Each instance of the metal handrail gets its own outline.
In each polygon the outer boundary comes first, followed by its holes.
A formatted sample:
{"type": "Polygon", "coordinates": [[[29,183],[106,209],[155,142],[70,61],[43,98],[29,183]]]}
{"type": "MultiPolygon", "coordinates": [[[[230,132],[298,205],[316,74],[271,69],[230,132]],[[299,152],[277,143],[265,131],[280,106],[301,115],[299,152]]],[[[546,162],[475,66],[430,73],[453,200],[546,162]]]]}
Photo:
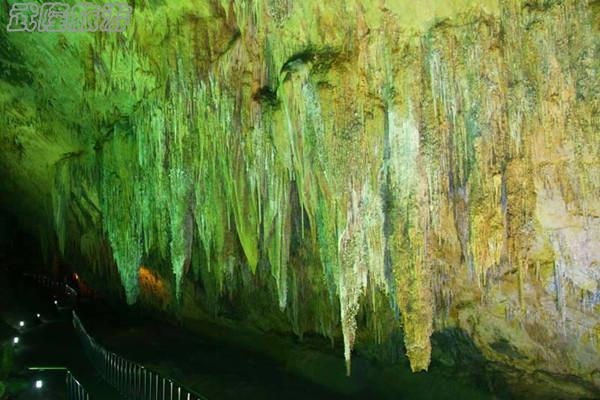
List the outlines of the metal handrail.
{"type": "Polygon", "coordinates": [[[101,376],[124,396],[134,400],[206,400],[205,397],[190,390],[168,378],[163,377],[159,374],[141,365],[128,360],[115,353],[108,351],[96,342],[87,332],[77,314],[73,310],[73,323],[88,357],[101,376]]]}
{"type": "Polygon", "coordinates": [[[31,279],[38,284],[48,289],[55,289],[53,290],[59,289],[63,291],[65,295],[72,297],[77,297],[77,291],[65,282],[61,282],[57,281],[51,279],[46,276],[35,274],[28,273],[24,273],[23,276],[31,279]]]}
{"type": "MultiPolygon", "coordinates": [[[[74,309],[72,315],[73,323],[87,356],[104,380],[110,384],[124,396],[133,400],[207,400],[205,397],[141,365],[128,360],[115,353],[108,351],[96,342],[94,338],[89,335],[74,309]]],[[[77,291],[66,283],[52,280],[45,276],[33,274],[24,274],[46,288],[63,290],[66,295],[74,298],[78,295],[77,291]]],[[[86,396],[84,397],[68,397],[68,400],[89,400],[89,396],[81,384],[67,371],[67,386],[70,396],[86,396]]]]}
{"type": "Polygon", "coordinates": [[[90,400],[89,392],[84,388],[81,384],[73,375],[68,369],[67,371],[66,381],[67,395],[67,400],[90,400]]]}
{"type": "Polygon", "coordinates": [[[29,370],[42,371],[55,370],[64,370],[66,373],[66,378],[65,382],[66,390],[66,400],[90,400],[89,394],[83,386],[74,376],[70,370],[65,367],[30,367],[29,370]]]}
{"type": "MultiPolygon", "coordinates": [[[[43,370],[60,369],[66,371],[66,378],[65,382],[66,388],[67,400],[90,400],[89,394],[83,386],[67,368],[60,367],[58,368],[34,368],[38,370],[43,370]]],[[[56,281],[42,275],[27,273],[23,273],[24,276],[33,280],[34,282],[47,289],[56,290],[63,290],[65,295],[73,298],[77,298],[77,291],[66,283],[56,281]]]]}

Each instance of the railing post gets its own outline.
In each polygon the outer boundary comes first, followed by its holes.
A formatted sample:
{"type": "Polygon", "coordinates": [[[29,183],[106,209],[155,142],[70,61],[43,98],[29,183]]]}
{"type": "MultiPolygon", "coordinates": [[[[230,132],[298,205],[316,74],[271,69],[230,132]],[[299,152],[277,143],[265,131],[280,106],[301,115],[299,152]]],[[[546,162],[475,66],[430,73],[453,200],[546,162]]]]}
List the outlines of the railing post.
{"type": "Polygon", "coordinates": [[[148,369],[145,381],[145,399],[146,399],[150,400],[152,396],[152,392],[151,387],[152,389],[152,371],[149,371],[148,369]]]}
{"type": "Polygon", "coordinates": [[[123,393],[123,389],[122,391],[123,385],[123,375],[122,360],[121,358],[117,356],[117,361],[118,381],[118,388],[119,392],[123,393]]]}
{"type": "Polygon", "coordinates": [[[112,377],[113,373],[112,362],[112,354],[107,352],[107,359],[108,361],[107,366],[108,366],[107,371],[107,380],[111,385],[112,383],[112,377]]]}
{"type": "Polygon", "coordinates": [[[127,370],[128,366],[127,361],[128,360],[122,359],[122,376],[123,394],[126,394],[128,387],[128,382],[127,378],[128,378],[127,370]]]}
{"type": "Polygon", "coordinates": [[[139,366],[138,367],[138,396],[141,397],[143,393],[143,378],[142,373],[143,371],[143,367],[139,366]]]}
{"type": "Polygon", "coordinates": [[[156,375],[155,380],[155,400],[159,400],[159,379],[158,375],[156,375]]]}
{"type": "Polygon", "coordinates": [[[128,396],[131,390],[131,375],[130,370],[131,372],[131,366],[129,361],[125,359],[125,391],[128,396]]]}
{"type": "Polygon", "coordinates": [[[124,393],[125,391],[125,363],[124,359],[120,358],[120,380],[121,392],[124,393]]]}
{"type": "Polygon", "coordinates": [[[107,355],[105,351],[102,352],[103,366],[103,371],[102,376],[103,374],[104,379],[107,379],[108,373],[108,366],[107,355]]]}
{"type": "Polygon", "coordinates": [[[111,353],[111,368],[112,384],[115,385],[117,381],[116,361],[116,355],[113,353],[111,353]]]}
{"type": "MultiPolygon", "coordinates": [[[[86,332],[85,328],[73,310],[73,322],[85,352],[103,378],[123,395],[133,400],[202,400],[201,396],[194,394],[168,379],[162,377],[155,373],[125,359],[115,353],[109,352],[100,345],[86,332]],[[160,380],[162,380],[162,398],[160,394],[160,380]],[[167,391],[167,381],[169,387],[167,391]]],[[[70,375],[67,376],[69,400],[89,400],[89,393],[70,375]]]]}
{"type": "Polygon", "coordinates": [[[118,388],[118,381],[119,377],[118,372],[118,359],[116,354],[114,353],[112,354],[113,360],[113,372],[114,376],[113,381],[114,379],[114,385],[117,386],[117,390],[118,388]]]}
{"type": "Polygon", "coordinates": [[[115,384],[117,391],[121,392],[120,391],[120,377],[119,360],[118,356],[115,354],[113,355],[114,359],[115,379],[115,384]]]}
{"type": "Polygon", "coordinates": [[[106,373],[105,378],[107,381],[107,382],[111,383],[111,370],[112,372],[111,363],[111,357],[110,353],[106,352],[105,351],[106,367],[106,373]]]}
{"type": "Polygon", "coordinates": [[[133,373],[132,371],[133,379],[133,392],[136,399],[139,393],[139,366],[138,366],[134,364],[133,367],[133,373]]]}
{"type": "Polygon", "coordinates": [[[133,383],[133,389],[132,387],[133,395],[136,399],[137,398],[138,392],[138,367],[134,365],[132,373],[133,383]]]}
{"type": "Polygon", "coordinates": [[[120,382],[121,392],[124,393],[125,385],[125,379],[124,360],[121,358],[119,358],[120,369],[120,382]]]}

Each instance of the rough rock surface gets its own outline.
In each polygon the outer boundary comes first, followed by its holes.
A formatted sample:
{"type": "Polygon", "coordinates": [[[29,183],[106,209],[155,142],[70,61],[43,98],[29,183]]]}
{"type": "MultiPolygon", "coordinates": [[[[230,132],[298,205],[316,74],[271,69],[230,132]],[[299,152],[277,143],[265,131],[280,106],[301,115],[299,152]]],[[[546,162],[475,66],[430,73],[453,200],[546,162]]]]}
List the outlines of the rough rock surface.
{"type": "MultiPolygon", "coordinates": [[[[22,224],[38,234],[48,257],[57,252],[94,281],[114,282],[116,269],[128,302],[142,301],[184,315],[202,307],[216,314],[234,304],[245,310],[245,318],[270,329],[316,332],[332,338],[342,336],[349,371],[354,344],[386,341],[402,330],[406,352],[414,372],[429,368],[432,332],[454,327],[466,332],[487,360],[501,366],[515,391],[531,389],[540,396],[593,397],[600,393],[600,53],[600,2],[568,0],[442,1],[381,0],[377,1],[202,0],[177,2],[135,1],[132,25],[123,33],[0,33],[0,206],[21,216],[22,224]]],[[[3,2],[0,20],[5,27],[10,2],[3,2]]]]}

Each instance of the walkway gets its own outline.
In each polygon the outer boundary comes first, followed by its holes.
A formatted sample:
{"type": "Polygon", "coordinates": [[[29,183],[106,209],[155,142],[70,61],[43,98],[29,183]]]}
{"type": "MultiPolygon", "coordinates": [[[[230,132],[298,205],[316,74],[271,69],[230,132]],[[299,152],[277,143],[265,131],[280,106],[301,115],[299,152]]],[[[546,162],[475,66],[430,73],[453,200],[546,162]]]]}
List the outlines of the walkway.
{"type": "Polygon", "coordinates": [[[346,376],[342,353],[339,349],[327,350],[322,341],[311,344],[308,338],[305,343],[295,342],[289,338],[257,332],[251,334],[237,330],[226,329],[203,322],[205,334],[191,333],[183,329],[135,311],[117,313],[110,309],[100,310],[97,302],[90,307],[79,308],[78,313],[89,334],[106,348],[174,379],[212,400],[263,399],[310,400],[327,399],[440,399],[487,400],[493,397],[477,388],[457,381],[439,371],[433,370],[426,374],[413,374],[408,365],[400,364],[390,367],[374,364],[358,356],[353,358],[353,373],[351,377],[346,376]],[[269,357],[269,353],[276,353],[279,360],[269,357]],[[308,379],[293,373],[300,370],[308,379]]]}
{"type": "Polygon", "coordinates": [[[94,337],[106,348],[152,369],[164,376],[168,376],[211,399],[225,400],[230,399],[281,399],[292,400],[297,399],[332,400],[346,398],[292,374],[263,355],[257,354],[189,333],[183,329],[146,317],[141,318],[135,317],[133,313],[119,317],[111,312],[102,313],[97,309],[82,307],[78,313],[89,334],[94,337]]]}
{"type": "MultiPolygon", "coordinates": [[[[74,330],[69,309],[56,306],[43,289],[17,284],[7,284],[7,280],[3,275],[0,279],[0,318],[8,324],[18,329],[20,320],[26,324],[19,334],[19,342],[16,347],[15,362],[20,371],[19,378],[28,389],[15,398],[21,400],[43,399],[45,400],[66,399],[65,371],[27,371],[29,367],[58,368],[64,367],[70,370],[88,391],[92,400],[118,400],[122,397],[102,380],[86,357],[74,330]],[[43,381],[42,389],[34,389],[34,384],[38,379],[43,381]],[[41,318],[35,316],[39,313],[41,318]]],[[[60,305],[66,299],[58,299],[60,305]]]]}
{"type": "MultiPolygon", "coordinates": [[[[353,375],[346,378],[344,365],[339,349],[325,350],[322,342],[310,344],[310,339],[301,344],[288,337],[279,337],[260,332],[248,333],[203,323],[201,329],[205,334],[192,334],[181,328],[132,311],[123,310],[119,313],[113,309],[102,307],[99,301],[78,308],[78,313],[88,333],[102,346],[180,383],[212,400],[257,399],[362,399],[367,398],[390,399],[491,399],[490,395],[471,385],[466,385],[434,368],[428,374],[413,374],[407,365],[400,364],[389,367],[373,364],[358,356],[353,358],[353,375]]],[[[18,320],[31,316],[26,321],[27,332],[22,334],[18,357],[21,366],[67,366],[90,393],[91,400],[117,400],[121,397],[102,380],[86,357],[71,323],[69,309],[57,313],[56,306],[37,290],[22,289],[18,297],[9,293],[2,297],[23,299],[18,303],[0,307],[0,315],[14,326],[18,326],[18,320]],[[36,312],[40,312],[45,323],[34,327],[36,312]]],[[[64,380],[64,374],[45,372],[40,375],[45,381],[43,397],[32,389],[18,400],[44,399],[49,400],[64,399],[64,393],[57,389],[64,380]]],[[[37,376],[28,376],[31,388],[37,376]]],[[[5,279],[0,279],[0,294],[4,289],[1,282],[5,279]]]]}

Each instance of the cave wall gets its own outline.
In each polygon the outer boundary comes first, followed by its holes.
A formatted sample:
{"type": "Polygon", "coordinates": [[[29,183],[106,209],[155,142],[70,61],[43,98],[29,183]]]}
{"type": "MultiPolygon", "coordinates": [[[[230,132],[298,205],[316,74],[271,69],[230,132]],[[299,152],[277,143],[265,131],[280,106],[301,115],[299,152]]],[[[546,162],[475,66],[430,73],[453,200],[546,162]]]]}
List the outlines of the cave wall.
{"type": "MultiPolygon", "coordinates": [[[[431,332],[453,327],[465,331],[488,360],[509,366],[537,382],[543,381],[576,397],[600,391],[600,313],[600,233],[599,2],[570,0],[444,1],[314,1],[269,0],[207,1],[136,2],[131,26],[123,33],[0,33],[0,125],[1,205],[21,215],[22,223],[39,236],[46,254],[55,252],[82,270],[120,284],[129,304],[141,299],[183,313],[200,306],[216,310],[225,302],[236,302],[255,310],[256,323],[343,339],[348,371],[355,342],[384,342],[400,329],[413,371],[426,370],[431,360],[431,332]],[[202,301],[188,294],[192,288],[203,292],[202,301]]],[[[4,2],[1,22],[4,27],[11,2],[4,2]]]]}

